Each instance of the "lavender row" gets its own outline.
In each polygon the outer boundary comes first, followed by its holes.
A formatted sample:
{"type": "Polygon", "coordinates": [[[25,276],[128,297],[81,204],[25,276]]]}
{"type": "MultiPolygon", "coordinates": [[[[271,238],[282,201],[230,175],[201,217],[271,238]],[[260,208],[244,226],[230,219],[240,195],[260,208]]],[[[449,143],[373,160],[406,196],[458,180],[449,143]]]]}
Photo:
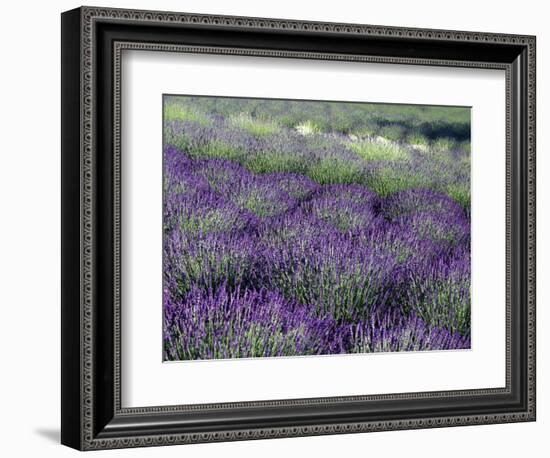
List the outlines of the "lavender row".
{"type": "Polygon", "coordinates": [[[384,198],[363,186],[355,184],[322,185],[305,176],[289,172],[254,174],[236,162],[224,159],[195,158],[192,153],[168,145],[165,149],[164,230],[164,327],[165,358],[169,360],[362,352],[468,348],[470,336],[470,248],[469,217],[462,207],[445,194],[427,189],[408,189],[384,198]]]}
{"type": "Polygon", "coordinates": [[[198,120],[187,116],[182,119],[168,120],[165,125],[165,142],[187,152],[192,159],[227,159],[240,164],[254,173],[290,172],[306,176],[319,184],[359,184],[367,187],[382,196],[388,196],[398,191],[419,188],[436,190],[449,196],[461,204],[465,210],[469,212],[470,198],[470,167],[469,146],[458,146],[449,139],[443,139],[431,146],[419,143],[404,143],[392,142],[384,138],[347,134],[336,132],[322,133],[304,124],[290,128],[275,123],[240,117],[227,118],[211,115],[198,120]]]}
{"type": "Polygon", "coordinates": [[[166,360],[214,359],[314,355],[392,351],[414,351],[460,349],[469,348],[469,339],[457,333],[427,325],[425,321],[414,315],[407,317],[393,313],[354,323],[338,325],[337,321],[329,316],[320,318],[310,312],[307,307],[287,299],[276,292],[263,290],[244,290],[238,287],[229,292],[225,287],[215,291],[194,287],[187,296],[184,303],[175,303],[166,294],[164,305],[165,310],[164,331],[164,356],[166,360]]]}

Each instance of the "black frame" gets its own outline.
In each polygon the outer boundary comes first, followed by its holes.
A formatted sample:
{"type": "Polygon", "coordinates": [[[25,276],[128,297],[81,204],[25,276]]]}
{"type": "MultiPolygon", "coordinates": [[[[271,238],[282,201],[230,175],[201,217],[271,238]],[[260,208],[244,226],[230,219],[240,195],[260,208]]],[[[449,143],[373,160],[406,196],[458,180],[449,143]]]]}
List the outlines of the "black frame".
{"type": "Polygon", "coordinates": [[[81,450],[280,437],[493,423],[535,421],[535,37],[525,36],[237,17],[231,17],[84,7],[62,13],[62,443],[81,450]],[[507,260],[507,382],[505,388],[308,399],[123,409],[120,401],[120,56],[127,49],[321,59],[505,69],[506,73],[507,121],[507,260]]]}

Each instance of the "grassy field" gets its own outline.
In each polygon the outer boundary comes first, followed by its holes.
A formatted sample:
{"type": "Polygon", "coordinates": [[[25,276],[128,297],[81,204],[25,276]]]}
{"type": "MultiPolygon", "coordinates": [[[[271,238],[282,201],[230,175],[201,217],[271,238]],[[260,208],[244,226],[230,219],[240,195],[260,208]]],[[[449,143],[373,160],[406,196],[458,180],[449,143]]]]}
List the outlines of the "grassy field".
{"type": "Polygon", "coordinates": [[[466,108],[202,97],[165,96],[164,109],[164,360],[200,359],[470,348],[470,110],[466,108]]]}

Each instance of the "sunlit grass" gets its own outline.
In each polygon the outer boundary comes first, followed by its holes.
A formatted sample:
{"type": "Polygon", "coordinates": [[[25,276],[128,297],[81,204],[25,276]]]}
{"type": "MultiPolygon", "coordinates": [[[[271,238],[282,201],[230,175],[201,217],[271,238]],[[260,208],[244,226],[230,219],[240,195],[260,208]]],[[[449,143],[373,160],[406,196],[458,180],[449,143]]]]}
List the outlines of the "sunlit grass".
{"type": "MultiPolygon", "coordinates": [[[[469,110],[443,107],[395,106],[334,103],[326,104],[284,101],[272,101],[272,112],[257,100],[250,100],[197,98],[186,102],[183,98],[173,97],[165,101],[165,121],[184,121],[201,126],[212,124],[215,116],[225,116],[226,128],[245,131],[256,137],[259,142],[253,151],[242,143],[214,139],[203,141],[200,133],[195,140],[165,128],[165,142],[177,147],[193,158],[220,158],[237,162],[256,174],[279,172],[289,172],[307,176],[319,184],[354,183],[368,186],[380,196],[386,196],[404,189],[435,186],[430,170],[440,177],[448,172],[450,179],[455,175],[468,176],[470,167],[470,142],[461,134],[455,138],[455,129],[447,127],[452,122],[459,126],[469,120],[469,110]],[[311,161],[306,154],[295,154],[270,144],[270,135],[284,135],[288,130],[304,134],[304,147],[311,150],[311,161]],[[337,156],[323,157],[334,142],[336,131],[347,136],[338,141],[357,156],[357,160],[337,156]],[[409,171],[405,164],[419,160],[428,165],[422,170],[409,171]],[[317,148],[322,151],[321,158],[316,154],[317,148]],[[362,166],[360,158],[368,163],[362,166]],[[445,132],[445,136],[436,136],[441,132],[445,132]]],[[[465,208],[469,208],[471,196],[468,186],[459,182],[437,185],[438,190],[446,193],[465,208]]]]}
{"type": "Polygon", "coordinates": [[[311,179],[321,184],[339,184],[337,183],[348,184],[357,183],[361,181],[362,175],[362,170],[354,163],[345,160],[334,158],[325,158],[314,164],[310,167],[307,173],[311,179]]]}
{"type": "Polygon", "coordinates": [[[429,148],[430,144],[430,140],[425,136],[418,132],[414,132],[409,135],[408,135],[406,139],[406,143],[410,144],[411,146],[420,147],[423,149],[429,148]]]}
{"type": "Polygon", "coordinates": [[[355,136],[361,138],[369,137],[373,137],[377,135],[379,128],[378,124],[370,120],[366,120],[360,127],[355,129],[352,133],[355,136]]]}
{"type": "Polygon", "coordinates": [[[369,175],[366,180],[366,185],[380,196],[385,197],[402,190],[416,188],[427,187],[427,184],[422,176],[411,173],[405,173],[389,168],[383,168],[369,175]]]}
{"type": "Polygon", "coordinates": [[[402,140],[406,134],[406,129],[402,126],[398,124],[394,124],[392,125],[388,125],[381,128],[378,134],[384,138],[391,141],[397,142],[402,140]]]}
{"type": "Polygon", "coordinates": [[[409,154],[406,149],[397,144],[388,142],[366,141],[353,141],[348,143],[349,148],[362,158],[368,161],[377,161],[381,160],[392,161],[403,161],[409,159],[409,154]]]}
{"type": "Polygon", "coordinates": [[[309,135],[321,133],[322,131],[321,127],[312,121],[308,120],[299,124],[296,126],[296,130],[303,135],[309,135]]]}
{"type": "Polygon", "coordinates": [[[280,153],[271,151],[267,151],[263,154],[259,154],[246,158],[243,163],[247,169],[254,173],[263,174],[263,173],[282,172],[290,172],[304,174],[307,169],[307,167],[302,158],[296,156],[290,153],[280,153]]]}
{"type": "Polygon", "coordinates": [[[462,207],[468,211],[470,210],[471,200],[471,191],[469,186],[464,184],[450,184],[446,189],[447,196],[448,195],[462,206],[462,207]]]}
{"type": "Polygon", "coordinates": [[[164,115],[165,121],[189,121],[198,123],[202,125],[207,125],[211,123],[211,121],[209,117],[195,109],[179,104],[169,103],[164,106],[164,115]]]}
{"type": "Polygon", "coordinates": [[[453,139],[443,137],[445,138],[440,138],[433,142],[432,145],[432,149],[436,151],[449,151],[455,149],[457,149],[457,142],[453,139]]]}
{"type": "Polygon", "coordinates": [[[236,128],[242,129],[258,137],[265,137],[276,133],[280,131],[280,126],[276,123],[272,121],[258,119],[244,113],[229,118],[229,124],[236,128]]]}
{"type": "Polygon", "coordinates": [[[213,140],[208,143],[202,148],[202,152],[201,156],[211,158],[216,158],[240,161],[246,154],[244,150],[238,146],[231,145],[225,142],[217,140],[213,140]]]}
{"type": "Polygon", "coordinates": [[[467,153],[471,153],[471,143],[469,140],[461,142],[458,146],[458,150],[459,149],[467,153]]]}

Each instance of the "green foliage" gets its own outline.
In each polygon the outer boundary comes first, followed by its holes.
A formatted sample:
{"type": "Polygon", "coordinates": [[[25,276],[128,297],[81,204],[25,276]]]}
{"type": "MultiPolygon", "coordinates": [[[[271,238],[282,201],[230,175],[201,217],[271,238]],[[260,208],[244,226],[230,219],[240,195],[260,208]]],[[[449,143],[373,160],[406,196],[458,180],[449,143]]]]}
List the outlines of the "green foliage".
{"type": "Polygon", "coordinates": [[[442,327],[453,332],[458,332],[464,335],[470,327],[471,317],[471,309],[469,297],[469,279],[451,276],[444,278],[417,278],[413,276],[410,281],[411,291],[413,291],[411,301],[406,306],[414,309],[418,316],[423,319],[426,323],[433,326],[442,327]],[[465,295],[469,300],[464,300],[465,295]]]}
{"type": "Polygon", "coordinates": [[[280,126],[276,123],[272,121],[266,121],[255,118],[245,113],[242,113],[237,116],[230,117],[229,123],[234,127],[242,129],[247,131],[253,135],[259,137],[263,137],[271,135],[280,131],[280,126]]]}
{"type": "Polygon", "coordinates": [[[267,151],[263,154],[253,155],[245,159],[243,163],[248,169],[254,173],[288,172],[304,174],[307,168],[302,158],[299,157],[290,153],[284,153],[272,151],[267,151]]]}
{"type": "Polygon", "coordinates": [[[423,187],[445,192],[468,211],[470,204],[470,192],[467,181],[455,177],[468,177],[470,172],[470,108],[328,102],[324,103],[303,101],[249,99],[169,96],[165,100],[165,143],[175,146],[193,158],[222,158],[238,162],[254,173],[289,172],[305,175],[321,184],[354,183],[366,185],[383,197],[404,189],[423,187]],[[212,124],[212,115],[224,116],[228,128],[243,130],[257,137],[265,149],[245,151],[243,146],[219,140],[195,140],[192,145],[185,134],[170,126],[170,122],[184,121],[202,126],[212,124]],[[280,134],[287,129],[303,133],[304,151],[310,150],[310,155],[277,149],[271,143],[270,136],[280,134]],[[342,144],[357,156],[357,161],[327,154],[333,144],[342,144]],[[405,166],[410,161],[418,161],[418,154],[423,156],[424,169],[413,171],[405,166]]]}
{"type": "Polygon", "coordinates": [[[402,172],[388,167],[384,167],[368,175],[366,179],[366,185],[382,197],[385,197],[402,190],[424,187],[429,187],[422,176],[411,173],[402,172]]]}
{"type": "Polygon", "coordinates": [[[469,154],[471,153],[471,142],[468,140],[466,140],[457,145],[457,148],[460,150],[465,152],[469,154]]]}
{"type": "Polygon", "coordinates": [[[417,131],[414,131],[408,135],[406,139],[406,143],[414,146],[418,146],[426,148],[430,146],[430,141],[426,136],[421,133],[417,131]]]}
{"type": "Polygon", "coordinates": [[[171,128],[164,128],[164,144],[176,146],[180,151],[187,151],[189,146],[189,142],[187,137],[183,134],[184,135],[175,135],[171,128]]]}
{"type": "Polygon", "coordinates": [[[202,125],[207,125],[211,123],[211,121],[209,117],[195,109],[181,104],[171,103],[167,103],[164,107],[164,117],[165,121],[189,121],[198,123],[202,125]]]}
{"type": "Polygon", "coordinates": [[[283,270],[275,269],[273,276],[273,282],[285,297],[295,297],[301,304],[311,304],[315,306],[315,313],[319,316],[331,315],[339,322],[348,321],[358,317],[368,317],[371,310],[377,305],[375,301],[379,297],[380,285],[379,273],[368,260],[360,265],[346,267],[347,272],[340,266],[330,263],[319,265],[304,264],[296,267],[297,271],[292,275],[283,270]]]}
{"type": "Polygon", "coordinates": [[[457,149],[457,144],[455,140],[451,138],[447,138],[443,137],[445,138],[440,138],[433,142],[432,146],[433,150],[438,151],[449,151],[455,149],[457,149]]]}
{"type": "Polygon", "coordinates": [[[395,104],[378,104],[335,102],[321,103],[313,101],[270,100],[268,105],[264,100],[216,97],[184,97],[172,96],[165,99],[165,105],[176,104],[188,107],[193,107],[201,113],[217,114],[226,117],[234,117],[236,113],[245,113],[248,119],[243,123],[261,135],[271,132],[278,126],[292,128],[309,121],[316,125],[323,132],[336,132],[356,135],[360,137],[380,135],[395,141],[403,141],[413,131],[424,136],[431,141],[441,137],[454,137],[461,141],[469,139],[470,119],[470,108],[395,104]],[[256,130],[256,126],[250,126],[249,120],[253,123],[266,124],[256,130]]]}
{"type": "Polygon", "coordinates": [[[306,121],[296,126],[296,130],[297,130],[304,135],[318,134],[322,132],[322,130],[320,126],[314,122],[309,120],[306,121]]]}
{"type": "Polygon", "coordinates": [[[376,136],[379,129],[378,123],[373,120],[369,120],[367,119],[357,128],[351,133],[360,138],[376,136]]]}
{"type": "Polygon", "coordinates": [[[407,150],[399,145],[394,143],[377,141],[353,141],[348,143],[348,147],[362,158],[368,161],[403,161],[409,159],[409,154],[407,150]]]}
{"type": "Polygon", "coordinates": [[[201,150],[200,157],[216,158],[234,160],[238,161],[242,159],[246,154],[240,147],[232,145],[222,141],[214,140],[207,143],[201,150]]]}
{"type": "Polygon", "coordinates": [[[460,204],[465,210],[469,211],[471,204],[471,194],[470,187],[464,184],[452,184],[447,187],[446,192],[449,196],[460,204]]]}
{"type": "Polygon", "coordinates": [[[354,119],[346,115],[342,112],[337,111],[339,112],[335,112],[331,120],[331,126],[334,131],[346,134],[350,133],[354,127],[354,119]]]}
{"type": "Polygon", "coordinates": [[[360,182],[363,174],[361,169],[357,164],[336,158],[325,158],[312,165],[306,174],[313,180],[321,184],[336,184],[340,183],[345,184],[351,184],[360,182]]]}
{"type": "Polygon", "coordinates": [[[190,291],[192,284],[201,284],[205,287],[217,288],[222,285],[234,287],[253,275],[254,263],[248,254],[227,245],[219,244],[213,246],[199,239],[195,243],[196,250],[183,250],[176,264],[178,268],[176,272],[181,273],[176,279],[179,294],[183,295],[190,291]]]}
{"type": "Polygon", "coordinates": [[[196,235],[200,233],[208,233],[221,232],[229,230],[235,226],[235,222],[227,217],[222,210],[213,209],[203,215],[192,215],[186,218],[183,218],[179,221],[181,230],[183,233],[196,235]]]}
{"type": "Polygon", "coordinates": [[[385,126],[380,129],[378,134],[384,138],[391,141],[396,142],[402,141],[405,136],[406,132],[406,128],[404,126],[397,124],[394,124],[385,126]]]}

